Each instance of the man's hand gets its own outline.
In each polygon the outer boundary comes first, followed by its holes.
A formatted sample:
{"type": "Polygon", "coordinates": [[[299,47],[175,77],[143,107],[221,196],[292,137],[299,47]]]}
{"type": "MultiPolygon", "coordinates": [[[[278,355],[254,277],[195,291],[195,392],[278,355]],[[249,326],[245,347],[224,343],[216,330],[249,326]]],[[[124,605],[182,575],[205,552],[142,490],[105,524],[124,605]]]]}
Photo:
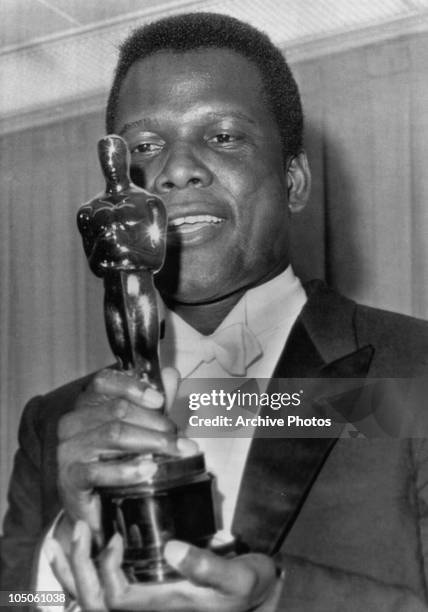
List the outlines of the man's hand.
{"type": "MultiPolygon", "coordinates": [[[[58,435],[59,439],[58,454],[59,475],[58,484],[65,512],[63,519],[57,528],[56,535],[66,550],[73,523],[81,518],[87,522],[98,542],[102,544],[99,497],[93,489],[100,486],[123,486],[140,483],[149,479],[157,469],[149,453],[165,453],[178,456],[189,441],[177,440],[175,424],[164,414],[159,411],[164,401],[163,396],[137,379],[123,372],[107,369],[98,373],[84,392],[79,396],[75,410],[65,415],[59,422],[58,435]]],[[[172,403],[178,385],[178,373],[169,367],[163,373],[167,406],[172,403]]]]}
{"type": "Polygon", "coordinates": [[[230,559],[222,558],[207,550],[202,550],[179,541],[171,541],[166,545],[165,556],[169,564],[179,571],[185,579],[163,584],[130,584],[121,568],[123,553],[122,541],[119,535],[114,536],[100,557],[98,572],[90,558],[90,531],[85,523],[79,521],[74,529],[72,550],[69,563],[58,545],[51,546],[49,553],[54,571],[58,577],[76,597],[83,610],[101,612],[113,609],[135,610],[161,610],[165,612],[270,612],[276,609],[275,605],[282,587],[281,580],[277,578],[273,561],[269,557],[259,554],[250,554],[230,559]]]}

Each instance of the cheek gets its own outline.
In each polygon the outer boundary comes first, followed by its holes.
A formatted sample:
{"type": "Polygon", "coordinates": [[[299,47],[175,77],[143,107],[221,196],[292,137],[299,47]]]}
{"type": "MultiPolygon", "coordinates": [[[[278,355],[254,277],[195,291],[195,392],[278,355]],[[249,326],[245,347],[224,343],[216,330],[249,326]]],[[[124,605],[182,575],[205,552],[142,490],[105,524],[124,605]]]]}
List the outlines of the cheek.
{"type": "Polygon", "coordinates": [[[286,179],[277,172],[264,167],[262,171],[247,172],[245,178],[240,174],[231,182],[230,191],[237,222],[240,227],[254,228],[255,233],[259,230],[271,228],[274,234],[281,230],[282,226],[288,223],[286,179]]]}
{"type": "Polygon", "coordinates": [[[243,200],[247,198],[258,194],[262,197],[271,199],[274,198],[284,201],[287,197],[287,185],[286,174],[278,157],[264,156],[260,152],[260,159],[248,158],[244,157],[231,164],[226,168],[218,168],[217,175],[219,182],[228,188],[230,192],[237,199],[243,200]]]}

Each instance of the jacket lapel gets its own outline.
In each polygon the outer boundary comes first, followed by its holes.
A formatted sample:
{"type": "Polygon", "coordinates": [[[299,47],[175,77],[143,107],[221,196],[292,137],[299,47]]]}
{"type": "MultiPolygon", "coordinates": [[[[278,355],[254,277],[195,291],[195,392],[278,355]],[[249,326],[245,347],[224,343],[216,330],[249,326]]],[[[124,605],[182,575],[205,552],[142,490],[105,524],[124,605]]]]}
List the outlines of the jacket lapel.
{"type": "MultiPolygon", "coordinates": [[[[263,438],[257,430],[250,448],[238,498],[232,529],[237,541],[237,548],[273,554],[279,549],[285,537],[292,526],[318,474],[338,438],[263,438]]],[[[315,282],[305,287],[309,298],[291,332],[268,389],[269,394],[274,391],[276,378],[365,378],[373,355],[373,348],[369,346],[359,347],[354,331],[353,320],[355,304],[327,289],[323,283],[315,282]]],[[[261,416],[268,413],[269,408],[265,408],[261,416]]]]}

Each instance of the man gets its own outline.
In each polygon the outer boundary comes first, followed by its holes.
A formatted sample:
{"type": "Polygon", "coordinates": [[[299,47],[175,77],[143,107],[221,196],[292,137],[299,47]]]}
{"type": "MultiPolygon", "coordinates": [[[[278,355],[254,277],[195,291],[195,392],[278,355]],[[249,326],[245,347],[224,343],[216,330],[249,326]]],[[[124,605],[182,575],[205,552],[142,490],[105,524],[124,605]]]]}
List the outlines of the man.
{"type": "MultiPolygon", "coordinates": [[[[29,589],[31,559],[42,535],[62,509],[53,532],[62,549],[48,538],[40,557],[38,570],[47,556],[66,587],[76,592],[84,609],[198,610],[255,611],[278,610],[426,610],[425,556],[428,494],[426,490],[427,450],[425,439],[331,440],[326,444],[288,439],[265,440],[257,435],[226,457],[233,457],[233,477],[225,480],[224,463],[208,440],[203,450],[225,498],[222,535],[225,542],[233,536],[245,543],[251,552],[230,559],[174,541],[166,546],[166,558],[183,576],[183,580],[165,585],[129,585],[120,570],[121,549],[117,537],[108,545],[97,576],[89,558],[89,536],[100,539],[99,500],[93,488],[141,482],[151,471],[150,461],[140,456],[151,452],[186,453],[186,442],[177,438],[174,420],[177,375],[169,368],[164,373],[170,412],[162,417],[155,410],[163,399],[137,380],[109,369],[30,402],[23,417],[2,547],[5,588],[19,587],[29,589]],[[99,461],[103,454],[113,451],[140,453],[139,458],[116,463],[99,461]],[[304,488],[294,488],[299,475],[309,472],[304,488]],[[61,551],[70,557],[71,569],[61,551]]],[[[131,152],[134,180],[163,198],[169,217],[167,260],[156,282],[165,304],[165,335],[160,347],[162,364],[176,367],[182,378],[242,376],[268,378],[336,376],[407,377],[427,376],[428,325],[418,321],[356,305],[316,282],[302,288],[289,266],[289,215],[304,206],[310,189],[310,172],[302,144],[302,114],[297,86],[279,51],[262,34],[231,18],[203,13],[170,18],[138,30],[123,46],[107,109],[107,131],[122,134],[131,152]],[[237,325],[244,348],[243,370],[228,372],[216,355],[210,334],[237,325]],[[185,348],[192,345],[196,359],[185,348]]]]}

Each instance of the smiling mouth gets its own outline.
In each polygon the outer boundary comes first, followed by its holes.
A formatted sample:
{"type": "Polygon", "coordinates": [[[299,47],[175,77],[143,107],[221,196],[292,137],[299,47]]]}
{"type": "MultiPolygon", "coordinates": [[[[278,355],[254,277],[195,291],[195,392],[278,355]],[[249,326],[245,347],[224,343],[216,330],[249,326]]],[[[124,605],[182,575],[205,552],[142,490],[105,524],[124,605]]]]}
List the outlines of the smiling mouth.
{"type": "Polygon", "coordinates": [[[169,221],[168,226],[168,232],[183,234],[194,233],[206,227],[222,223],[225,220],[214,215],[206,214],[198,214],[196,215],[190,215],[178,217],[169,221]]]}

